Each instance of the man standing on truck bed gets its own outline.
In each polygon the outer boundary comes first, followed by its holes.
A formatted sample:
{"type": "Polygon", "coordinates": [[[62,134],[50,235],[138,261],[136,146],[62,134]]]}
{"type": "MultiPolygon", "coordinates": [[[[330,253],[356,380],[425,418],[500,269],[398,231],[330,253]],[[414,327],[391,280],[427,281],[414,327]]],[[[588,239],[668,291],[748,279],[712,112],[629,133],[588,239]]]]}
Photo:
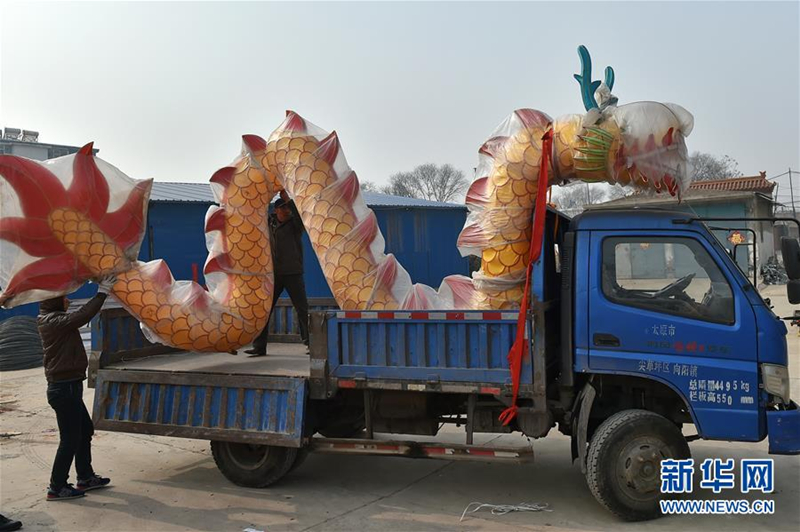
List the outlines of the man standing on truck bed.
{"type": "MultiPolygon", "coordinates": [[[[275,212],[269,216],[270,235],[273,258],[275,283],[270,317],[284,288],[288,293],[297,314],[300,334],[304,344],[308,346],[308,303],[306,295],[303,274],[302,236],[305,230],[300,216],[293,201],[289,199],[287,192],[281,190],[280,197],[275,203],[275,212]]],[[[269,322],[253,342],[253,347],[244,352],[254,356],[266,356],[269,322]]]]}
{"type": "Polygon", "coordinates": [[[111,480],[95,474],[91,464],[91,441],[94,429],[92,420],[83,401],[83,382],[86,378],[88,361],[79,330],[100,310],[115,280],[110,276],[99,283],[98,294],[75,312],[68,313],[68,298],[61,296],[40,302],[40,313],[37,319],[38,330],[43,344],[45,374],[48,382],[47,391],[48,402],[56,413],[60,439],[53,466],[47,497],[47,501],[71,499],[84,496],[85,491],[107,486],[111,480]],[[77,489],[67,482],[74,457],[77,477],[77,489]]]}

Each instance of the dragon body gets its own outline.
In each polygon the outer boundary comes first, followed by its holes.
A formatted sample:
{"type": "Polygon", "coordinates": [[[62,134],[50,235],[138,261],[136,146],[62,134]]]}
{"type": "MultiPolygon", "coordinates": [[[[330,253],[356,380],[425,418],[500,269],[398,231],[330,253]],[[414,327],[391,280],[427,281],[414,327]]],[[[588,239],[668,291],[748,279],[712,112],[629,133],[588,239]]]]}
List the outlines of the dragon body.
{"type": "Polygon", "coordinates": [[[606,70],[606,83],[591,82],[584,63],[584,75],[579,77],[588,113],[553,119],[538,110],[520,109],[511,114],[479,149],[479,164],[465,200],[470,213],[457,242],[461,254],[481,257],[481,269],[471,277],[447,276],[438,289],[415,283],[394,256],[388,253],[375,216],[362,199],[357,175],[348,165],[336,133],[327,133],[290,110],[282,124],[266,138],[245,134],[240,156],[210,179],[218,204],[209,209],[205,221],[209,257],[204,267],[207,289],[189,281],[175,281],[163,260],[142,263],[136,260],[143,235],[151,181],[136,181],[94,156],[90,144],[75,154],[42,163],[13,156],[0,156],[0,252],[1,305],[12,306],[70,292],[89,279],[115,274],[114,296],[140,321],[152,340],[193,351],[232,351],[251,342],[268,321],[273,293],[273,276],[267,216],[268,203],[275,194],[284,189],[295,202],[325,276],[338,305],[345,310],[452,309],[516,309],[522,301],[540,176],[544,135],[553,135],[547,186],[575,181],[612,183],[676,195],[689,184],[684,137],[692,131],[692,116],[679,105],[641,102],[617,107],[609,85],[613,85],[613,71],[606,70]]]}

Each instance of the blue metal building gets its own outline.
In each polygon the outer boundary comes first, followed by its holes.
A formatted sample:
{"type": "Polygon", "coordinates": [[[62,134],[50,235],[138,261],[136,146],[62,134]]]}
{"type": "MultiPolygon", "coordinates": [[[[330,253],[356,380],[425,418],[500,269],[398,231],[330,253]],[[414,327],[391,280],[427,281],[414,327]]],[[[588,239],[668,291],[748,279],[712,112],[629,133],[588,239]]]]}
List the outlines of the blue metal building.
{"type": "MultiPolygon", "coordinates": [[[[467,211],[464,205],[436,202],[365,192],[363,196],[366,202],[375,212],[381,230],[385,238],[387,251],[393,253],[408,271],[413,281],[437,287],[444,276],[454,274],[469,275],[469,260],[461,257],[456,247],[456,240],[465,222],[467,211]]],[[[207,209],[214,201],[209,184],[203,183],[184,183],[154,182],[149,205],[147,227],[139,255],[140,260],[147,261],[160,258],[166,261],[176,279],[195,280],[204,284],[202,271],[207,255],[203,225],[207,209]]],[[[309,298],[323,298],[332,296],[307,236],[304,236],[305,277],[307,294],[309,298]]],[[[38,306],[34,304],[7,310],[0,310],[0,320],[16,314],[36,315],[38,306]]],[[[75,298],[91,297],[95,290],[94,286],[86,285],[70,297],[75,298]]]]}

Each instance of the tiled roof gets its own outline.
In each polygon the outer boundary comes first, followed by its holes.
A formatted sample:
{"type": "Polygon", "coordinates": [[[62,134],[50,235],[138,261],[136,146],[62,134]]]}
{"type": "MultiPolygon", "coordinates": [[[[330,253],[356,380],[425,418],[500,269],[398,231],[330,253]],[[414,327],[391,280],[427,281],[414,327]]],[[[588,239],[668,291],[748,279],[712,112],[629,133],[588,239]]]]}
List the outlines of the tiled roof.
{"type": "Polygon", "coordinates": [[[762,172],[759,176],[755,176],[725,179],[716,180],[696,181],[690,185],[689,190],[694,191],[706,190],[717,191],[752,192],[771,193],[776,184],[766,180],[766,173],[762,172]]]}
{"type": "MultiPolygon", "coordinates": [[[[157,202],[194,202],[211,203],[215,201],[208,183],[191,183],[161,182],[155,181],[153,185],[150,200],[157,202]]],[[[372,192],[362,192],[363,197],[368,206],[381,207],[415,207],[461,209],[467,208],[462,204],[438,202],[419,199],[395,196],[372,192]]]]}

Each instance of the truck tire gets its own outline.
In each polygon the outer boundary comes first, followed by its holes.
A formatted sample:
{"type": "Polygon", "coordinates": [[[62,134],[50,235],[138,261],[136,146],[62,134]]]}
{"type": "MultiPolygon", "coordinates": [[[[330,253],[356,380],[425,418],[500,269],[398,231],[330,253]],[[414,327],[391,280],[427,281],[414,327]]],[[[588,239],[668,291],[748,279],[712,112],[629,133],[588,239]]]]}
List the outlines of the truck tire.
{"type": "Polygon", "coordinates": [[[298,449],[294,448],[219,441],[211,441],[211,449],[214,460],[218,468],[226,478],[236,485],[253,488],[264,488],[274,483],[287,474],[295,463],[298,456],[298,449]]]}
{"type": "Polygon", "coordinates": [[[691,457],[688,443],[678,428],[663,416],[644,410],[627,410],[612,415],[599,426],[593,435],[588,449],[586,479],[591,492],[600,504],[619,517],[627,521],[641,521],[661,516],[659,501],[663,496],[660,491],[660,463],[662,459],[685,459],[691,457]]]}
{"type": "Polygon", "coordinates": [[[289,471],[292,472],[303,464],[310,453],[307,447],[298,449],[296,458],[289,471]]]}

